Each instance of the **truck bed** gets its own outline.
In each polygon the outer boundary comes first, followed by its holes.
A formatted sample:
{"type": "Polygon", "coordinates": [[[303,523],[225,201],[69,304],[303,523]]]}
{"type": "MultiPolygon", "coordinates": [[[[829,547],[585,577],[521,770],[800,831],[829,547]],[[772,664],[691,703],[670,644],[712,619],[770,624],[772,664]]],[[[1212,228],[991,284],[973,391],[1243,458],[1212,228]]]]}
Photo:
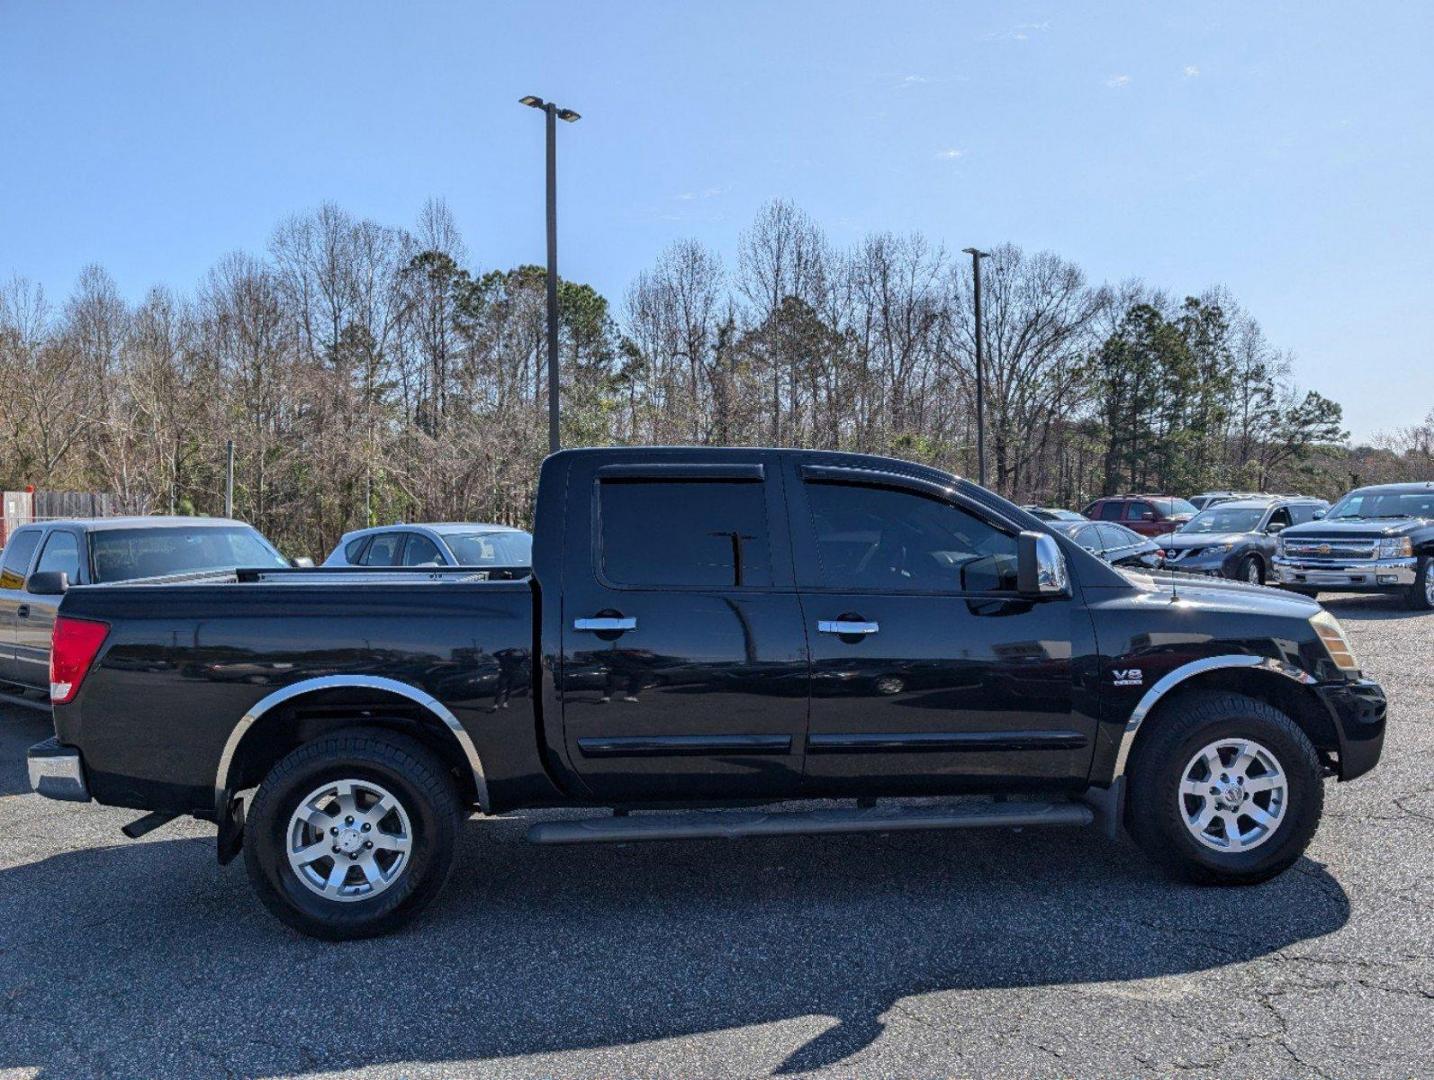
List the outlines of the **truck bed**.
{"type": "MultiPolygon", "coordinates": [[[[412,712],[412,701],[384,689],[390,682],[428,694],[462,726],[501,785],[510,767],[520,775],[537,772],[532,666],[534,591],[531,580],[480,580],[470,571],[425,569],[242,571],[221,582],[101,586],[74,589],[65,597],[64,616],[108,622],[111,633],[74,703],[55,712],[60,742],[86,746],[86,765],[95,798],[118,805],[212,815],[227,745],[239,720],[264,710],[274,738],[289,738],[322,723],[324,711],[364,703],[380,721],[385,713],[412,712]],[[266,706],[301,687],[311,689],[272,713],[266,706]]],[[[232,786],[237,790],[259,782],[236,760],[232,786]]]]}

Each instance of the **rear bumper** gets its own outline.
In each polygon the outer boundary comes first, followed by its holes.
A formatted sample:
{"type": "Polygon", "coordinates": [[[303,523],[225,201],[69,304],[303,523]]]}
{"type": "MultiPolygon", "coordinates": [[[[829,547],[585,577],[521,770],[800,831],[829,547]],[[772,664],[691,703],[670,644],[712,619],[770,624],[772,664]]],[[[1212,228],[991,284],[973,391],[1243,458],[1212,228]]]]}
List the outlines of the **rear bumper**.
{"type": "Polygon", "coordinates": [[[1387,702],[1383,689],[1376,683],[1366,679],[1343,683],[1325,683],[1313,687],[1335,721],[1339,740],[1339,779],[1348,781],[1371,770],[1377,763],[1381,755],[1387,720],[1387,702]]]}
{"type": "Polygon", "coordinates": [[[1390,591],[1413,586],[1417,577],[1418,559],[1413,557],[1378,560],[1363,560],[1340,565],[1322,564],[1277,557],[1272,562],[1280,584],[1299,587],[1328,589],[1332,591],[1371,592],[1390,591]]]}
{"type": "Polygon", "coordinates": [[[82,758],[78,749],[60,744],[57,738],[53,737],[31,747],[27,755],[28,778],[32,789],[42,796],[63,801],[90,802],[91,797],[86,781],[82,758]]]}

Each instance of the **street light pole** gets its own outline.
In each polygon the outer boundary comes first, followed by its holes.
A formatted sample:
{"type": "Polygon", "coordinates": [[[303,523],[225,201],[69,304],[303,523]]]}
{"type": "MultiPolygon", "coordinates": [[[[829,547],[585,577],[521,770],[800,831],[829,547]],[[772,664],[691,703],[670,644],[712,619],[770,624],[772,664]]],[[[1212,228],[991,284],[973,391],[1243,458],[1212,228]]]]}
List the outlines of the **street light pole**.
{"type": "Polygon", "coordinates": [[[984,336],[982,306],[981,260],[990,257],[990,253],[982,251],[974,247],[969,247],[962,250],[971,255],[973,270],[975,357],[976,377],[977,450],[978,454],[978,483],[984,487],[986,483],[985,426],[984,419],[984,364],[983,341],[984,336]]]}
{"type": "Polygon", "coordinates": [[[556,179],[556,120],[574,122],[580,118],[578,113],[531,95],[521,98],[519,103],[543,110],[545,114],[546,142],[546,231],[547,237],[546,284],[548,379],[549,453],[556,452],[560,447],[559,410],[560,367],[559,356],[556,179]]]}

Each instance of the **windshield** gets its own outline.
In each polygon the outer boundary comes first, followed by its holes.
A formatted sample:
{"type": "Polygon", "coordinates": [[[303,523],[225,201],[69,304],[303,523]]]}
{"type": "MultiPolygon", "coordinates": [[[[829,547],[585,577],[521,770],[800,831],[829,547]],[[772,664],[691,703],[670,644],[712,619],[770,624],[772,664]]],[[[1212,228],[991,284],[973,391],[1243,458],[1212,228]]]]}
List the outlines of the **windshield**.
{"type": "Polygon", "coordinates": [[[1425,491],[1405,492],[1379,492],[1351,493],[1337,503],[1325,517],[1332,519],[1359,518],[1392,518],[1403,517],[1434,518],[1434,488],[1425,491]]]}
{"type": "Polygon", "coordinates": [[[527,566],[531,564],[532,536],[525,532],[475,532],[459,534],[444,534],[444,539],[461,566],[527,566]]]}
{"type": "Polygon", "coordinates": [[[289,563],[255,530],[245,526],[217,527],[198,526],[193,528],[165,527],[101,530],[92,533],[90,539],[94,582],[105,583],[211,570],[287,567],[289,563]]]}
{"type": "Polygon", "coordinates": [[[1198,514],[1178,531],[1182,534],[1248,533],[1256,531],[1265,512],[1265,508],[1227,508],[1222,506],[1203,511],[1198,514]]]}
{"type": "Polygon", "coordinates": [[[1147,500],[1158,508],[1162,514],[1167,517],[1183,515],[1192,515],[1197,513],[1197,508],[1188,501],[1178,498],[1152,498],[1147,500]]]}

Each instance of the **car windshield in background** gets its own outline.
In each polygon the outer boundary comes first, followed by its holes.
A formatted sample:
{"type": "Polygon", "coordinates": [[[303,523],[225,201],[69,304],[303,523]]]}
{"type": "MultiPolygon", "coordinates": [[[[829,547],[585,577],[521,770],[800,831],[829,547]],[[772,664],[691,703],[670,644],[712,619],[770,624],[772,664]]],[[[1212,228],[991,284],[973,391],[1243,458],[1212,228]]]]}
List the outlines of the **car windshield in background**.
{"type": "Polygon", "coordinates": [[[1193,515],[1197,513],[1197,508],[1191,503],[1181,498],[1153,498],[1146,500],[1156,506],[1164,516],[1193,515]]]}
{"type": "Polygon", "coordinates": [[[1178,531],[1183,534],[1195,533],[1200,534],[1245,533],[1256,531],[1265,512],[1264,508],[1230,508],[1219,507],[1201,512],[1178,531]]]}
{"type": "Polygon", "coordinates": [[[1350,518],[1399,518],[1403,517],[1434,518],[1434,489],[1425,491],[1352,494],[1341,500],[1326,516],[1331,519],[1350,518]]]}
{"type": "Polygon", "coordinates": [[[476,532],[461,534],[445,534],[443,538],[455,556],[460,566],[527,566],[531,564],[532,537],[524,532],[476,532]]]}
{"type": "Polygon", "coordinates": [[[289,565],[255,530],[242,527],[201,527],[190,530],[174,527],[99,530],[90,535],[94,582],[105,583],[212,570],[285,567],[289,565]]]}

